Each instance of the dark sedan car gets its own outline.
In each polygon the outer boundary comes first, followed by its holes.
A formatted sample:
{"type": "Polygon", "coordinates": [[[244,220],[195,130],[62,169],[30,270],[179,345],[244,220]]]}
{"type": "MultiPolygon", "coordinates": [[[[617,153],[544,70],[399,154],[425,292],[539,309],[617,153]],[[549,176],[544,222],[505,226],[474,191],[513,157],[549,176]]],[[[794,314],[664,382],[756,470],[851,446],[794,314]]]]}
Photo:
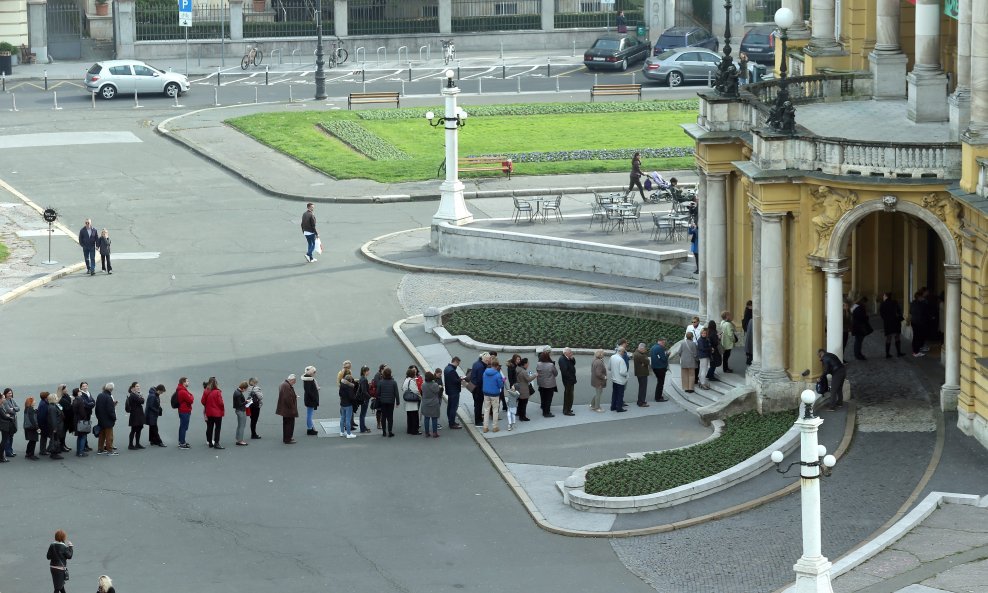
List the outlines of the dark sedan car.
{"type": "Polygon", "coordinates": [[[719,45],[717,39],[706,29],[699,27],[672,27],[663,32],[656,41],[653,52],[656,56],[667,50],[687,47],[692,48],[705,48],[717,52],[719,45]]]}
{"type": "Polygon", "coordinates": [[[775,37],[776,25],[759,25],[748,31],[744,36],[741,42],[739,51],[748,54],[749,61],[769,65],[774,65],[775,55],[775,37]]]}
{"type": "Polygon", "coordinates": [[[610,34],[598,38],[590,49],[586,50],[584,56],[584,63],[588,70],[601,68],[616,69],[623,71],[627,69],[629,65],[645,59],[649,52],[649,44],[647,40],[642,40],[633,35],[624,35],[610,34]]]}

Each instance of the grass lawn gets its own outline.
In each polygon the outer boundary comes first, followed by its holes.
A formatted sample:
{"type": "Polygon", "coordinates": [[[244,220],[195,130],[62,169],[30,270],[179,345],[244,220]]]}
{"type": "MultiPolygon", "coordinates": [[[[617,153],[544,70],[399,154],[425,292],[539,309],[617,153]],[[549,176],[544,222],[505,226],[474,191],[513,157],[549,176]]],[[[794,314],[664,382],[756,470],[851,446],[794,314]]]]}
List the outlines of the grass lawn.
{"type": "Polygon", "coordinates": [[[6,245],[0,242],[0,263],[4,262],[9,256],[9,251],[6,245]]]}
{"type": "MultiPolygon", "coordinates": [[[[691,147],[692,142],[679,125],[695,120],[696,112],[692,108],[655,111],[636,110],[601,113],[560,113],[509,115],[471,115],[459,134],[460,155],[496,155],[539,152],[554,154],[533,157],[544,162],[514,161],[515,174],[528,175],[571,173],[621,172],[630,170],[630,156],[608,154],[615,150],[691,147]],[[593,154],[559,155],[561,151],[588,151],[593,154]]],[[[422,116],[429,108],[398,110],[413,113],[419,117],[398,117],[391,119],[365,119],[356,111],[268,113],[230,119],[227,123],[258,140],[338,179],[360,178],[391,182],[435,179],[440,164],[444,158],[444,132],[430,128],[422,116]],[[360,151],[368,135],[377,146],[390,144],[408,156],[407,160],[374,160],[360,151]],[[358,124],[357,134],[346,143],[318,125],[343,120],[358,124]]],[[[692,168],[695,160],[691,156],[643,157],[642,166],[644,171],[692,168]]],[[[367,153],[376,154],[372,148],[367,153]]]]}

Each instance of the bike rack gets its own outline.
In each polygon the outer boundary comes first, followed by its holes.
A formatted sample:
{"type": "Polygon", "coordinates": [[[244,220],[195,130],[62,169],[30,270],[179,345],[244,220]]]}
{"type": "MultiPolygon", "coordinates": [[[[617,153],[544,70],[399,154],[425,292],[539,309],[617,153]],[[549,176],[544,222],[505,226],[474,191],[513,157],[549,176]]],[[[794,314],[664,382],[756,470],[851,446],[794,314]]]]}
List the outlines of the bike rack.
{"type": "Polygon", "coordinates": [[[292,55],[292,63],[294,66],[295,62],[295,58],[297,54],[299,58],[299,60],[298,64],[301,65],[301,62],[300,49],[297,48],[292,51],[291,57],[292,55]]]}
{"type": "Polygon", "coordinates": [[[378,65],[382,65],[381,58],[381,53],[383,50],[384,54],[384,62],[388,61],[387,60],[387,48],[384,46],[380,46],[382,47],[377,48],[377,61],[378,65]]]}
{"type": "Polygon", "coordinates": [[[357,47],[354,53],[354,57],[355,63],[364,63],[366,56],[366,51],[364,47],[357,47]]]}
{"type": "Polygon", "coordinates": [[[426,56],[424,61],[431,60],[431,45],[424,45],[419,47],[419,57],[420,61],[423,61],[423,50],[426,50],[426,56]]]}
{"type": "Polygon", "coordinates": [[[406,46],[402,46],[398,48],[398,55],[397,60],[399,64],[402,62],[402,50],[404,50],[405,56],[405,61],[410,63],[408,47],[406,46]]]}
{"type": "Polygon", "coordinates": [[[278,48],[271,50],[270,55],[270,56],[273,61],[274,54],[277,52],[278,56],[278,64],[281,65],[282,63],[283,48],[278,48]]]}

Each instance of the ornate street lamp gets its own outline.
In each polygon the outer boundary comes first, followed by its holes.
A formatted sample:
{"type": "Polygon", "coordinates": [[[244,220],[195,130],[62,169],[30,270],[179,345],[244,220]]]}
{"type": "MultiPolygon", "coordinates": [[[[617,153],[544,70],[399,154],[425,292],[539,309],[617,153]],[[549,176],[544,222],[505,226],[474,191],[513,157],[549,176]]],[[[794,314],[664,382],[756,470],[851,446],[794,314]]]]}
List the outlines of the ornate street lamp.
{"type": "Polygon", "coordinates": [[[316,17],[317,29],[316,68],[314,77],[315,81],[315,100],[325,100],[327,97],[325,85],[324,58],[322,36],[322,0],[317,0],[317,13],[316,17]]]}
{"type": "Polygon", "coordinates": [[[437,118],[433,112],[429,112],[424,115],[432,127],[444,126],[445,132],[445,151],[446,177],[440,188],[441,198],[439,207],[433,218],[433,227],[446,221],[455,225],[467,224],[473,221],[472,215],[467,208],[463,195],[464,186],[458,178],[458,130],[466,124],[468,114],[457,106],[456,97],[460,92],[454,80],[454,70],[445,70],[446,85],[441,92],[445,99],[445,110],[443,115],[437,118]]]}
{"type": "Polygon", "coordinates": [[[731,43],[731,18],[732,0],[725,0],[724,6],[726,15],[724,35],[725,39],[723,51],[724,55],[718,66],[718,71],[715,88],[721,95],[734,98],[738,97],[738,72],[737,67],[733,63],[731,43]]]}
{"type": "Polygon", "coordinates": [[[792,134],[795,130],[795,109],[792,104],[788,89],[788,70],[787,31],[794,24],[795,17],[791,9],[783,7],[775,11],[774,20],[779,30],[779,36],[781,43],[781,61],[779,70],[780,80],[780,88],[768,119],[769,124],[773,129],[792,134]]]}
{"type": "Polygon", "coordinates": [[[818,430],[823,420],[813,415],[813,406],[816,400],[816,393],[812,390],[804,390],[800,396],[805,409],[804,415],[794,423],[800,428],[800,461],[791,463],[785,470],[780,468],[785,455],[780,451],[774,451],[770,458],[777,465],[777,471],[784,474],[795,465],[800,465],[803,554],[793,566],[797,576],[795,593],[832,593],[830,578],[831,562],[822,554],[820,476],[830,476],[830,470],[836,463],[834,456],[828,454],[825,446],[818,444],[818,430]]]}

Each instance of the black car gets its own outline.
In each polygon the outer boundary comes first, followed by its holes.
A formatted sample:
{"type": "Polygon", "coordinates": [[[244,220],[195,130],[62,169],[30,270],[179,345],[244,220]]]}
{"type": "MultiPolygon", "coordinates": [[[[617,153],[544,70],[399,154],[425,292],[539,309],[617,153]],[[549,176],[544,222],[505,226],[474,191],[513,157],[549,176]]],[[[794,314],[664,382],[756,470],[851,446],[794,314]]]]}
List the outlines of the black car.
{"type": "Polygon", "coordinates": [[[739,51],[747,54],[749,61],[769,65],[774,65],[775,57],[775,38],[776,25],[760,25],[753,28],[746,33],[742,39],[739,51]]]}
{"type": "Polygon", "coordinates": [[[590,49],[586,50],[584,56],[584,63],[588,70],[600,68],[626,70],[630,64],[643,60],[648,57],[649,49],[648,41],[640,39],[634,35],[609,34],[599,37],[590,49]]]}
{"type": "Polygon", "coordinates": [[[706,29],[699,27],[672,27],[663,32],[656,41],[652,55],[658,55],[667,50],[688,47],[706,48],[716,52],[719,46],[717,39],[706,29]]]}

